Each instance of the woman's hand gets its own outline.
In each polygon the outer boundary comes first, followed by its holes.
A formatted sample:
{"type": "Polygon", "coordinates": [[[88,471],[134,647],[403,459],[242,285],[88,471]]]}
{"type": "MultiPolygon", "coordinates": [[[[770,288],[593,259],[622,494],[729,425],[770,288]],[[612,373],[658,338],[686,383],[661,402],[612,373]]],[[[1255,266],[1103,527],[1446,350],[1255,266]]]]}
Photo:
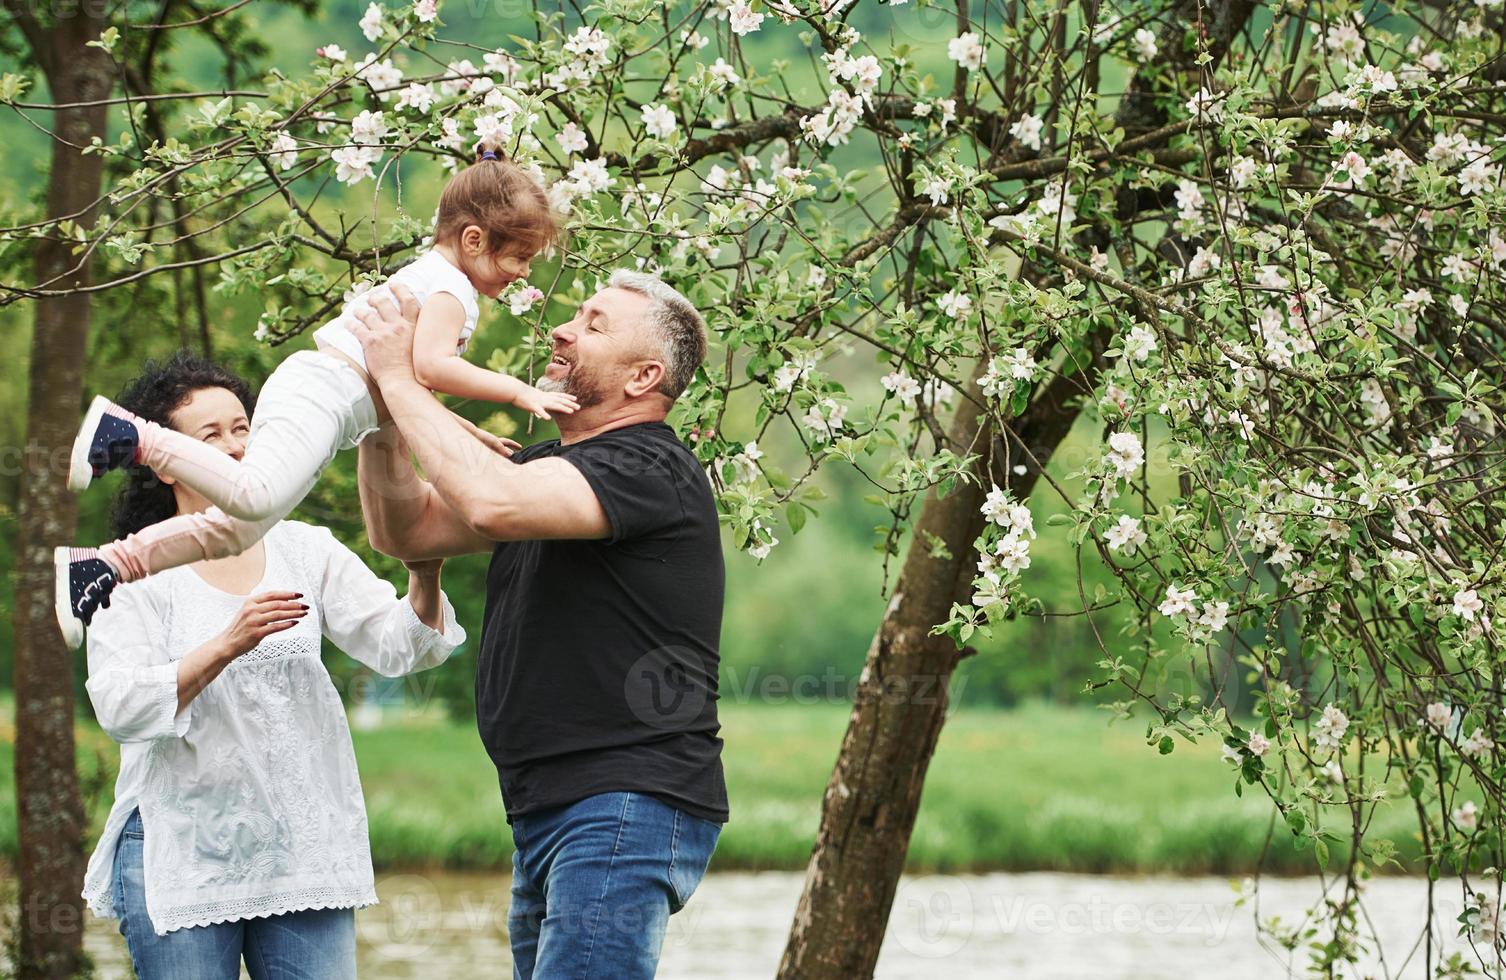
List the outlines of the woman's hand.
{"type": "Polygon", "coordinates": [[[288,591],[270,591],[249,597],[241,607],[231,624],[222,635],[227,651],[232,659],[253,650],[266,636],[286,630],[297,624],[308,612],[310,606],[301,602],[302,594],[288,591]]]}

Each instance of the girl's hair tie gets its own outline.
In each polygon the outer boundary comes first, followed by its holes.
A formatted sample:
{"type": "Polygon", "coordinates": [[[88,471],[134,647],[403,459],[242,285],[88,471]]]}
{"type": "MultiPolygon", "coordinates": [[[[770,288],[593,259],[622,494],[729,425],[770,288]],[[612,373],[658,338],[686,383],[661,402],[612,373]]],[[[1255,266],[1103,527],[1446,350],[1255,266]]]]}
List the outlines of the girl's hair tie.
{"type": "Polygon", "coordinates": [[[499,158],[496,152],[491,149],[486,149],[481,155],[479,159],[482,161],[489,160],[498,160],[499,158]]]}

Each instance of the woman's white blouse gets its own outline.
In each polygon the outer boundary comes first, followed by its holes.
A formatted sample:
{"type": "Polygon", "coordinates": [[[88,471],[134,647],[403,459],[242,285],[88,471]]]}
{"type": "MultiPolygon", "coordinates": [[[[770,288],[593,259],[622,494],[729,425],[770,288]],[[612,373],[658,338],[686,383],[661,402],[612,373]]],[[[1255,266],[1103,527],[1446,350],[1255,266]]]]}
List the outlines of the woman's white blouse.
{"type": "Polygon", "coordinates": [[[317,908],[358,908],[376,903],[364,802],[344,706],[320,658],[321,636],[381,675],[396,676],[439,665],[466,637],[446,596],[442,635],[420,621],[411,606],[325,528],[284,520],[265,535],[266,574],[250,595],[272,590],[301,592],[311,609],[298,625],[270,636],[226,667],[181,713],[177,713],[177,661],[226,629],[247,597],[219,591],[184,566],[118,588],[88,629],[88,693],[101,726],[122,748],[113,809],[88,867],[83,896],[96,915],[113,916],[113,870],[116,841],[132,809],[140,808],[144,829],[144,878],[148,914],[157,935],[180,928],[317,908]]]}

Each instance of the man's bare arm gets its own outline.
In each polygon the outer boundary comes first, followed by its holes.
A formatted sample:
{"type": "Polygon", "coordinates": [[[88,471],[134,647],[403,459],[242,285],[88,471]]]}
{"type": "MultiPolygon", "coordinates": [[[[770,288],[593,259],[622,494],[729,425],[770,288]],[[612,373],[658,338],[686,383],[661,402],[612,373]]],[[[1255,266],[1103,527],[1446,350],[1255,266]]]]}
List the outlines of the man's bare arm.
{"type": "MultiPolygon", "coordinates": [[[[466,435],[453,416],[413,379],[389,374],[381,382],[384,402],[432,484],[429,507],[444,506],[448,521],[458,520],[484,542],[533,539],[591,539],[608,537],[612,527],[589,483],[574,466],[559,458],[545,458],[519,465],[487,449],[466,435]]],[[[435,527],[444,524],[426,513],[416,519],[435,527]]]]}
{"type": "Polygon", "coordinates": [[[475,532],[414,469],[406,441],[397,426],[388,424],[362,441],[358,451],[359,493],[369,540],[375,550],[403,560],[414,561],[488,551],[493,543],[475,532]]]}

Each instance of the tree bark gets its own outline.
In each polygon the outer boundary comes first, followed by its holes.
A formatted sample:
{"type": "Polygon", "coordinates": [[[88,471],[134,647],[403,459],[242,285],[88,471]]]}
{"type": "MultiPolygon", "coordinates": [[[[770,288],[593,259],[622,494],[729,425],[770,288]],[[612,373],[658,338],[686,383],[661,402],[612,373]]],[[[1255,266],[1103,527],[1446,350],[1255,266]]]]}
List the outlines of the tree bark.
{"type": "MultiPolygon", "coordinates": [[[[76,522],[76,502],[66,486],[69,451],[81,412],[83,374],[90,321],[89,294],[73,294],[36,300],[30,365],[26,448],[18,509],[18,547],[14,620],[14,682],[16,701],[15,777],[17,798],[20,888],[18,976],[25,978],[75,977],[83,968],[81,887],[83,882],[85,821],[75,760],[72,659],[54,622],[51,548],[72,543],[76,522]]],[[[85,45],[103,29],[102,6],[86,4],[56,15],[55,24],[26,31],[57,103],[77,103],[105,99],[112,88],[111,63],[105,52],[85,45]]],[[[92,208],[101,193],[102,156],[81,154],[80,148],[107,134],[105,106],[56,110],[47,202],[49,218],[71,218],[83,229],[93,222],[92,208]]],[[[86,285],[90,276],[62,235],[55,232],[36,249],[37,281],[57,290],[86,285]]]]}

